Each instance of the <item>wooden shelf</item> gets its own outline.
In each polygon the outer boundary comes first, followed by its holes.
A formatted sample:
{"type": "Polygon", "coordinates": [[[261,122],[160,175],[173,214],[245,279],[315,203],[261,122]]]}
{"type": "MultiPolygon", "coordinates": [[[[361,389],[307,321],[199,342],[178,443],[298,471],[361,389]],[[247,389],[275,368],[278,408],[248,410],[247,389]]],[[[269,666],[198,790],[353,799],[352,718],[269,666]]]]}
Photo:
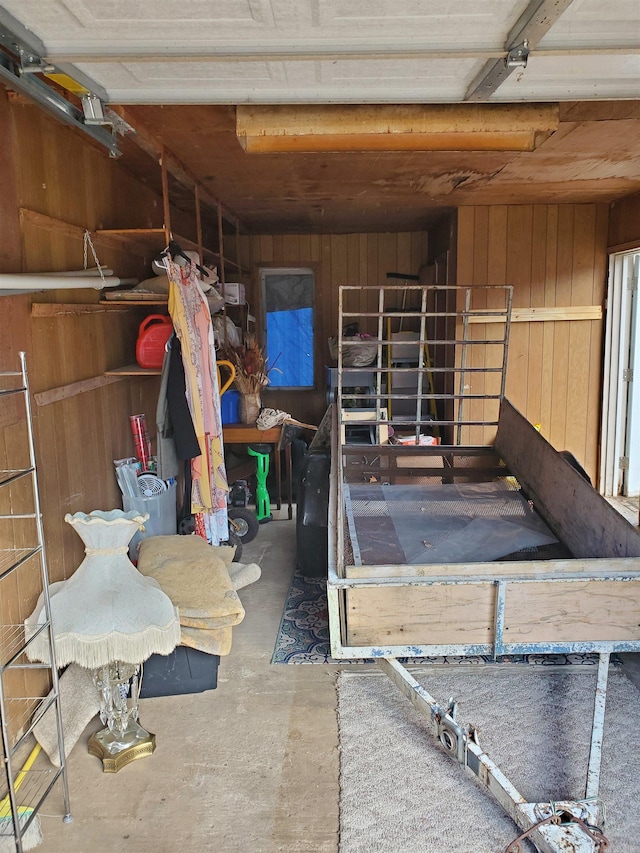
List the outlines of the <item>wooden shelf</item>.
{"type": "Polygon", "coordinates": [[[161,368],[153,369],[148,369],[142,368],[136,363],[105,371],[105,376],[161,376],[161,368]]]}
{"type": "MultiPolygon", "coordinates": [[[[102,238],[108,238],[133,245],[144,251],[156,251],[157,255],[166,247],[166,233],[164,228],[146,228],[144,229],[100,229],[95,232],[96,236],[102,238]]],[[[184,236],[173,233],[171,238],[185,250],[198,251],[198,243],[184,236]]],[[[202,246],[203,260],[212,260],[220,264],[220,253],[202,246]]],[[[249,270],[242,268],[234,261],[224,257],[225,267],[249,275],[249,270]]]]}
{"type": "MultiPolygon", "coordinates": [[[[94,303],[43,303],[33,302],[31,308],[31,317],[48,318],[66,315],[71,316],[78,316],[90,314],[102,313],[108,310],[126,310],[131,304],[141,304],[143,303],[133,303],[129,300],[108,302],[102,301],[94,303]]],[[[150,304],[146,301],[144,304],[150,304]]]]}

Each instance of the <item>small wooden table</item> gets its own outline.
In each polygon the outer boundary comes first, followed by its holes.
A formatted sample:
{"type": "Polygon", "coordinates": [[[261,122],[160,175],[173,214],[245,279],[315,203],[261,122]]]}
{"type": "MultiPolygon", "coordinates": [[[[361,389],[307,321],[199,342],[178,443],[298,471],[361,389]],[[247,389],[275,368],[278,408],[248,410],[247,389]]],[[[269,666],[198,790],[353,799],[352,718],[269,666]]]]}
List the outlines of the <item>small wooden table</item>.
{"type": "Polygon", "coordinates": [[[233,444],[248,445],[262,443],[272,444],[274,448],[274,457],[276,480],[276,501],[277,509],[281,508],[282,503],[281,486],[281,452],[284,444],[288,490],[288,518],[292,520],[292,468],[291,445],[289,441],[284,441],[284,425],[278,425],[265,430],[260,430],[253,424],[245,424],[238,423],[223,425],[223,442],[224,446],[233,444]]]}

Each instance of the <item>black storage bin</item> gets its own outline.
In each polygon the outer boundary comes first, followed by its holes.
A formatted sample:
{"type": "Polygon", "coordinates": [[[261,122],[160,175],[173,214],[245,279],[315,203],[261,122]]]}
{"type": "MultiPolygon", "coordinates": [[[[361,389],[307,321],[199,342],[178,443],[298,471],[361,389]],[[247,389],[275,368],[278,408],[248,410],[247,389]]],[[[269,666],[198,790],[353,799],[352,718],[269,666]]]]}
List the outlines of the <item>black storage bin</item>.
{"type": "Polygon", "coordinates": [[[307,457],[297,504],[296,531],[297,553],[297,568],[303,576],[318,577],[327,576],[328,562],[328,518],[330,455],[322,453],[311,453],[307,457]]]}
{"type": "Polygon", "coordinates": [[[140,697],[145,698],[196,693],[217,688],[217,672],[220,659],[218,655],[214,655],[184,646],[178,646],[172,653],[166,656],[154,654],[145,662],[140,697]]]}

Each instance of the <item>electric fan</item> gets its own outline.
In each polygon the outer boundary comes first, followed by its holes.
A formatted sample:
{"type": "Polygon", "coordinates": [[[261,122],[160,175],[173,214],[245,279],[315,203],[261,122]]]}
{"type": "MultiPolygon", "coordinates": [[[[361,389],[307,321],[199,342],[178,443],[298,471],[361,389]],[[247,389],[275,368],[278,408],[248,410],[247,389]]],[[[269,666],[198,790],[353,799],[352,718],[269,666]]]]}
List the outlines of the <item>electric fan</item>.
{"type": "Polygon", "coordinates": [[[137,479],[137,483],[140,495],[147,498],[156,497],[167,490],[166,482],[153,474],[141,474],[137,479]]]}

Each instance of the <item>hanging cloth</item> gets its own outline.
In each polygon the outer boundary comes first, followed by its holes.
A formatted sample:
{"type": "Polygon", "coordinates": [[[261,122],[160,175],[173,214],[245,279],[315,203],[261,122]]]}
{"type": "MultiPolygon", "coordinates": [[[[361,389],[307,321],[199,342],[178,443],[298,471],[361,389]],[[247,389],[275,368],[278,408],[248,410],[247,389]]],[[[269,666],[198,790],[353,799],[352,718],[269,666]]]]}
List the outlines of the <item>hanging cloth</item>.
{"type": "Polygon", "coordinates": [[[187,399],[201,454],[192,459],[191,511],[196,517],[196,528],[213,546],[228,540],[227,496],[228,490],[224,460],[221,413],[213,330],[209,306],[197,280],[196,265],[192,263],[182,267],[167,258],[166,263],[169,281],[169,312],[181,345],[187,399]]]}

